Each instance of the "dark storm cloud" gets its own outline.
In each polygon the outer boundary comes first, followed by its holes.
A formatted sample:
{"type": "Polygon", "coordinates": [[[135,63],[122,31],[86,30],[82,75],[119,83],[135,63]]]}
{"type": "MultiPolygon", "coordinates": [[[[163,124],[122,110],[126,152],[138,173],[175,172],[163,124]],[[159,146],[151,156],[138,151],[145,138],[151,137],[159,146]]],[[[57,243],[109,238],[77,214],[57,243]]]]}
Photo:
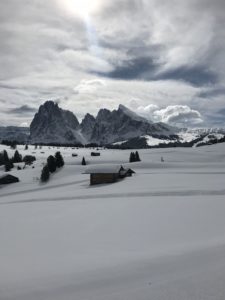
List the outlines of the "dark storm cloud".
{"type": "Polygon", "coordinates": [[[221,109],[221,111],[213,113],[209,113],[205,114],[205,124],[207,124],[207,126],[212,127],[225,127],[221,124],[224,124],[225,113],[225,111],[223,115],[222,111],[221,109]]]}
{"type": "MultiPolygon", "coordinates": [[[[208,1],[190,1],[190,5],[184,5],[183,9],[181,3],[174,1],[169,5],[160,1],[134,1],[116,1],[105,10],[103,16],[110,21],[114,20],[115,16],[119,17],[122,16],[121,27],[114,34],[111,32],[101,38],[101,46],[106,48],[115,49],[119,52],[127,54],[129,58],[117,64],[117,61],[112,62],[114,70],[110,72],[98,72],[99,75],[114,79],[127,80],[135,79],[138,80],[181,80],[193,85],[198,86],[218,83],[219,78],[218,72],[213,64],[217,42],[214,46],[209,40],[219,38],[221,34],[221,29],[215,34],[215,27],[222,25],[224,21],[223,17],[216,23],[211,25],[212,19],[211,13],[213,17],[221,15],[219,11],[225,4],[221,1],[216,1],[215,5],[208,1]],[[155,22],[153,15],[157,15],[157,11],[159,11],[159,20],[157,20],[162,27],[160,28],[165,35],[165,40],[152,42],[155,33],[153,28],[158,26],[155,22]],[[174,53],[173,62],[170,67],[163,70],[163,66],[168,63],[168,50],[174,53]],[[167,39],[174,40],[173,48],[168,49],[167,39]],[[128,28],[130,35],[125,35],[122,28],[128,28]],[[193,32],[192,44],[190,46],[189,35],[193,32]],[[177,10],[171,11],[172,4],[176,5],[177,10]],[[193,52],[192,56],[188,60],[189,52],[189,48],[193,52]],[[168,30],[163,28],[164,24],[163,17],[168,30]],[[152,53],[152,56],[143,56],[147,53],[152,53]],[[202,24],[198,19],[201,15],[202,24]],[[199,38],[206,42],[200,42],[199,38]],[[154,7],[154,12],[150,10],[154,7]],[[156,71],[160,71],[158,76],[156,71]],[[196,22],[198,26],[194,27],[196,22]],[[146,19],[146,15],[150,16],[146,19]],[[206,31],[210,28],[210,32],[206,31]],[[183,55],[184,59],[180,59],[183,55]],[[173,32],[170,32],[171,28],[173,32]]],[[[159,30],[158,35],[162,34],[159,30]]],[[[218,52],[222,51],[219,47],[218,52]]],[[[222,30],[223,35],[225,30],[222,30]]]]}
{"type": "Polygon", "coordinates": [[[225,108],[222,109],[221,108],[218,112],[218,114],[222,115],[224,119],[225,115],[225,108]]]}
{"type": "Polygon", "coordinates": [[[32,114],[36,112],[37,110],[37,109],[28,105],[22,105],[22,106],[10,109],[7,110],[7,113],[12,114],[32,114]]]}
{"type": "Polygon", "coordinates": [[[153,75],[156,70],[158,66],[154,62],[152,58],[148,57],[143,57],[141,58],[135,58],[135,59],[124,62],[123,65],[115,67],[115,69],[111,72],[106,73],[100,72],[97,73],[98,75],[111,78],[113,79],[132,80],[134,79],[139,80],[149,80],[153,78],[153,75]]]}
{"type": "Polygon", "coordinates": [[[218,81],[218,75],[213,72],[208,70],[203,67],[197,66],[195,67],[190,67],[192,68],[185,67],[181,67],[177,69],[168,71],[159,76],[158,76],[154,79],[164,80],[168,80],[166,79],[173,80],[180,80],[185,81],[194,85],[199,86],[205,85],[214,84],[218,81]]]}
{"type": "Polygon", "coordinates": [[[184,81],[193,85],[198,86],[206,85],[211,84],[215,84],[218,80],[218,76],[214,72],[206,70],[204,67],[194,67],[190,68],[182,67],[172,70],[163,73],[157,76],[157,71],[160,70],[160,64],[155,63],[151,57],[142,57],[124,62],[121,66],[116,66],[112,72],[105,73],[101,72],[95,72],[100,76],[102,76],[114,79],[127,80],[142,80],[146,81],[165,80],[173,80],[184,81]]]}
{"type": "Polygon", "coordinates": [[[199,97],[205,98],[209,98],[208,99],[212,97],[219,96],[225,96],[225,88],[221,87],[219,88],[214,88],[210,90],[206,91],[203,91],[199,93],[199,97]]]}

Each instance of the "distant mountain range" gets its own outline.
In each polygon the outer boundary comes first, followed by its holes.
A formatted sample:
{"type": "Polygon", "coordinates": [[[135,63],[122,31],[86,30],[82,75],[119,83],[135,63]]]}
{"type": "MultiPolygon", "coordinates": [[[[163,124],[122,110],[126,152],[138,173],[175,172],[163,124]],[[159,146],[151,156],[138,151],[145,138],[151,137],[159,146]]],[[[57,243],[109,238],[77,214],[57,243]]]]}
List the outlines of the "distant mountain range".
{"type": "Polygon", "coordinates": [[[0,126],[0,141],[6,140],[10,141],[17,140],[15,141],[25,142],[29,139],[30,131],[29,127],[20,127],[12,126],[4,127],[0,126]]]}
{"type": "Polygon", "coordinates": [[[118,109],[111,111],[107,109],[100,109],[96,117],[92,116],[88,112],[80,124],[75,115],[70,111],[61,109],[58,105],[52,101],[48,101],[41,105],[32,122],[30,128],[12,127],[0,127],[0,140],[14,140],[39,144],[62,144],[66,145],[84,144],[82,145],[93,143],[114,148],[134,148],[157,147],[192,146],[197,146],[224,141],[225,137],[225,130],[221,129],[199,129],[195,130],[181,129],[162,123],[154,123],[140,116],[123,105],[119,105],[118,109]]]}
{"type": "Polygon", "coordinates": [[[115,143],[144,135],[152,135],[165,136],[169,138],[174,138],[174,133],[176,129],[162,123],[153,123],[138,115],[122,105],[119,106],[118,110],[111,111],[106,109],[100,109],[96,118],[89,114],[86,115],[80,124],[73,113],[59,108],[58,104],[48,100],[44,105],[40,106],[39,110],[36,114],[30,126],[30,138],[32,143],[79,143],[83,144],[94,143],[103,145],[115,143]]]}

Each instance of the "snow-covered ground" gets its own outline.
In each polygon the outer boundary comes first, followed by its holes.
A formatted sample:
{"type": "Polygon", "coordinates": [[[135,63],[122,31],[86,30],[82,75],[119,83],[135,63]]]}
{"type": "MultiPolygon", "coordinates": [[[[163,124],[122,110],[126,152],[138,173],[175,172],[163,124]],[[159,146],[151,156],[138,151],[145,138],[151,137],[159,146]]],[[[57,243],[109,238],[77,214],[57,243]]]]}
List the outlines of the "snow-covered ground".
{"type": "MultiPolygon", "coordinates": [[[[197,148],[152,149],[140,150],[141,162],[128,164],[130,151],[110,150],[100,150],[101,157],[91,157],[89,149],[60,149],[44,147],[36,150],[31,145],[28,150],[18,146],[19,153],[36,155],[35,168],[29,167],[19,171],[15,169],[10,173],[20,178],[20,182],[9,186],[0,187],[0,300],[122,300],[225,300],[225,294],[225,143],[197,148]],[[85,166],[80,166],[83,155],[89,165],[115,163],[129,166],[136,172],[134,176],[113,184],[89,186],[89,175],[82,174],[85,170],[85,166]],[[53,154],[59,149],[63,155],[66,163],[63,169],[52,175],[48,184],[40,184],[38,180],[42,166],[48,155],[53,154]],[[77,153],[79,157],[72,157],[72,153],[77,153]]],[[[6,147],[0,146],[0,151],[6,149],[10,155],[15,152],[6,147]]],[[[5,173],[0,166],[0,175],[5,173]]]]}

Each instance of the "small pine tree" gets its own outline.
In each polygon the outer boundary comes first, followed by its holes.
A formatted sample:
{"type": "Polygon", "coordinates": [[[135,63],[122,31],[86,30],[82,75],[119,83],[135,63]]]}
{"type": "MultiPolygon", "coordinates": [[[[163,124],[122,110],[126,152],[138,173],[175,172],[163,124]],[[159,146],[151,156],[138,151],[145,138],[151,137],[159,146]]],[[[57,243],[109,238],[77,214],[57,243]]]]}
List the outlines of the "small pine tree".
{"type": "Polygon", "coordinates": [[[47,164],[50,172],[53,173],[56,171],[56,159],[51,155],[50,155],[47,160],[47,164]]]}
{"type": "Polygon", "coordinates": [[[25,148],[25,150],[28,150],[28,145],[26,143],[25,148]]]}
{"type": "Polygon", "coordinates": [[[9,159],[8,154],[6,150],[4,150],[3,153],[3,160],[5,165],[7,162],[9,162],[9,159]]]}
{"type": "Polygon", "coordinates": [[[0,153],[0,166],[3,165],[4,165],[4,158],[3,153],[0,153]]]}
{"type": "Polygon", "coordinates": [[[130,154],[129,161],[131,164],[132,160],[132,152],[130,154]]]}
{"type": "Polygon", "coordinates": [[[9,161],[5,163],[5,172],[8,172],[14,167],[12,162],[10,161],[9,161]]]}
{"type": "Polygon", "coordinates": [[[141,161],[138,151],[136,151],[135,154],[135,161],[137,162],[141,161]]]}
{"type": "Polygon", "coordinates": [[[55,156],[56,164],[57,167],[60,168],[64,166],[64,161],[62,156],[60,152],[58,152],[60,151],[56,152],[55,156]]]}
{"type": "Polygon", "coordinates": [[[82,161],[82,165],[86,165],[86,161],[84,157],[83,157],[82,161]]]}
{"type": "Polygon", "coordinates": [[[15,168],[14,167],[13,159],[10,159],[9,161],[11,168],[15,168]]]}
{"type": "Polygon", "coordinates": [[[40,182],[47,182],[49,180],[50,174],[48,166],[49,165],[45,165],[42,170],[41,176],[40,180],[42,181],[40,182]]]}
{"type": "Polygon", "coordinates": [[[17,144],[14,142],[12,142],[11,147],[11,149],[16,149],[17,148],[17,144]]]}
{"type": "Polygon", "coordinates": [[[18,163],[22,162],[22,155],[19,154],[18,150],[16,150],[13,157],[13,161],[14,163],[18,163]]]}
{"type": "Polygon", "coordinates": [[[135,162],[135,154],[136,153],[132,152],[131,151],[129,161],[130,163],[135,162]]]}

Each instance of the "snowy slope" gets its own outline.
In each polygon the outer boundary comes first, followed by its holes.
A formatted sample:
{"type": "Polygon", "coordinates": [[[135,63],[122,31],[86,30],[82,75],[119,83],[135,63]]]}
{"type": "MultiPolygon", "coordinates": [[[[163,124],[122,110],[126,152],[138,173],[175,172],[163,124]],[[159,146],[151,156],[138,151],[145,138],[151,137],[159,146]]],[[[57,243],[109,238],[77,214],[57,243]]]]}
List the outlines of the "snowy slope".
{"type": "Polygon", "coordinates": [[[224,138],[224,134],[216,133],[212,133],[214,134],[209,134],[204,137],[200,142],[195,143],[194,147],[195,146],[196,147],[201,144],[209,144],[213,141],[211,140],[218,140],[218,141],[224,138]]]}
{"type": "MultiPolygon", "coordinates": [[[[31,145],[28,150],[18,147],[22,155],[32,153],[37,156],[34,169],[29,167],[22,171],[13,170],[12,174],[21,178],[20,183],[0,188],[0,300],[56,300],[67,299],[122,300],[126,299],[157,300],[223,300],[225,295],[224,279],[225,275],[225,204],[224,200],[225,192],[224,184],[225,176],[225,144],[202,147],[201,148],[149,149],[139,151],[142,162],[128,164],[129,151],[109,150],[100,150],[101,157],[91,157],[89,149],[50,148],[46,147],[35,150],[31,145]],[[89,175],[82,174],[86,168],[80,164],[84,155],[89,165],[123,164],[131,167],[137,172],[134,176],[114,184],[89,187],[89,175]],[[48,155],[53,154],[58,150],[62,152],[66,163],[65,167],[52,176],[47,184],[39,184],[36,180],[48,155]],[[79,157],[72,157],[71,153],[77,153],[79,157]],[[161,163],[161,156],[165,162],[161,163]]],[[[8,154],[13,151],[7,148],[8,154]]]]}

